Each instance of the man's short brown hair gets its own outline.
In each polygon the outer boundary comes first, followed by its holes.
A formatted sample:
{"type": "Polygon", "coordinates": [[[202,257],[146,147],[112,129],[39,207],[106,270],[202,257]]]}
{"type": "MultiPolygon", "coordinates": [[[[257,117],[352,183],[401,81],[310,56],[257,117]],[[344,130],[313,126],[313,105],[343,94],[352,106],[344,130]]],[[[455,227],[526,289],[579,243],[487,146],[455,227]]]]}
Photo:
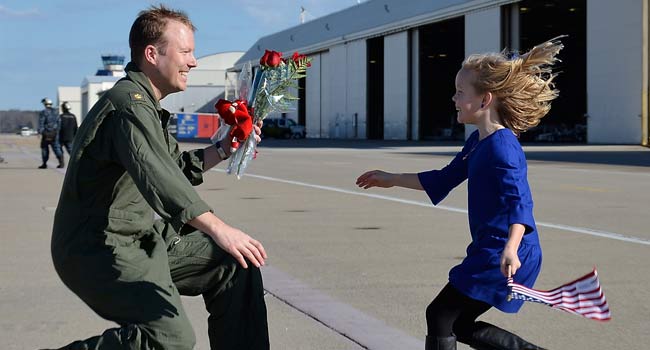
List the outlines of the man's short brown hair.
{"type": "Polygon", "coordinates": [[[168,21],[173,20],[180,22],[186,25],[194,31],[197,31],[189,18],[183,11],[170,9],[161,4],[158,6],[153,6],[146,10],[141,11],[138,15],[131,28],[129,36],[129,44],[131,51],[131,61],[140,66],[145,46],[154,45],[164,56],[167,43],[163,36],[164,31],[168,21]]]}

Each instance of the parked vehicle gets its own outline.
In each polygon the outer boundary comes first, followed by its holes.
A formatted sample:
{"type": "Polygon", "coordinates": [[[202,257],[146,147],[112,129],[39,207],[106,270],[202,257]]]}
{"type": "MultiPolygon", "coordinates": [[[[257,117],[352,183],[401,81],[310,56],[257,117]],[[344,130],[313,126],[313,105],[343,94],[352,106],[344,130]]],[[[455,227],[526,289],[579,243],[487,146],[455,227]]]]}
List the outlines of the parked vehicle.
{"type": "Polygon", "coordinates": [[[28,136],[37,135],[37,131],[31,128],[27,127],[22,127],[20,131],[20,135],[23,136],[28,136]]]}
{"type": "Polygon", "coordinates": [[[265,118],[263,124],[261,131],[262,131],[262,137],[281,138],[287,139],[290,138],[305,138],[306,135],[305,126],[297,124],[294,120],[287,118],[265,118]]]}

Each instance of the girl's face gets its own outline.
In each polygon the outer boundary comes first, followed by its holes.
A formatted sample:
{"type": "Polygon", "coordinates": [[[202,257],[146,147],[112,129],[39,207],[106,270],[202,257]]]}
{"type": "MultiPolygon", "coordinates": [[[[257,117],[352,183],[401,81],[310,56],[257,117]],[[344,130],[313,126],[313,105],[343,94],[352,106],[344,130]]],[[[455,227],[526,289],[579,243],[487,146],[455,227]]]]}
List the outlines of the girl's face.
{"type": "Polygon", "coordinates": [[[464,124],[477,124],[479,118],[484,96],[483,94],[477,94],[475,89],[472,84],[476,78],[476,72],[464,69],[460,69],[456,76],[455,82],[456,92],[452,98],[457,111],[457,122],[464,124]]]}

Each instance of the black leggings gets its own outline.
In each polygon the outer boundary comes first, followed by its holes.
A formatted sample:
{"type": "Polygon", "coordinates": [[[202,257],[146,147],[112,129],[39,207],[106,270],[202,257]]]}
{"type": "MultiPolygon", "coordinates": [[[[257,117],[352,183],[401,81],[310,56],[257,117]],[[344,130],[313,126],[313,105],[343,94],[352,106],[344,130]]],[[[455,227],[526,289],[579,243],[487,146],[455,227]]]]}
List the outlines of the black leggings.
{"type": "Polygon", "coordinates": [[[448,283],[426,309],[426,315],[428,335],[436,337],[448,337],[454,334],[459,341],[466,343],[470,339],[472,334],[476,328],[476,319],[491,308],[491,305],[484,302],[473,299],[464,295],[448,283]]]}

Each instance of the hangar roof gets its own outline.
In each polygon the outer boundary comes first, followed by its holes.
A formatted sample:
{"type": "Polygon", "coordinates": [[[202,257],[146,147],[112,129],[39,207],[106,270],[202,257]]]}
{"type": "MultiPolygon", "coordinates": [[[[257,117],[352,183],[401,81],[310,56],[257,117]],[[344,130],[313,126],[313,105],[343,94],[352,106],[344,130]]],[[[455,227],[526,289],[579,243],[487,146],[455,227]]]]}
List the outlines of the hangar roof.
{"type": "Polygon", "coordinates": [[[297,51],[308,54],[323,50],[336,44],[367,37],[371,37],[392,32],[400,31],[423,24],[457,16],[477,9],[498,6],[519,0],[370,0],[331,14],[307,22],[261,38],[234,64],[239,66],[249,61],[257,62],[266,49],[280,51],[287,54],[291,51],[297,51]]]}

